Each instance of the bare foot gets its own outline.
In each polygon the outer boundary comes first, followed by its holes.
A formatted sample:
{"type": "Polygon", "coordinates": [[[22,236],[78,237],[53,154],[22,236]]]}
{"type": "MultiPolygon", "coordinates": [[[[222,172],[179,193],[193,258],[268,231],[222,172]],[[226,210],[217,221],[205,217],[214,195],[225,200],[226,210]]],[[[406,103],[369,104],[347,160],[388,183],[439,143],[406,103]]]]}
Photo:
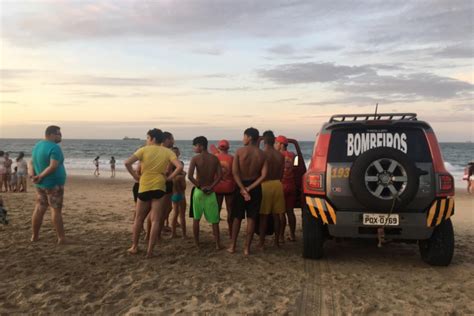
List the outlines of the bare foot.
{"type": "Polygon", "coordinates": [[[153,252],[149,253],[151,252],[147,252],[146,256],[145,257],[146,259],[150,259],[154,257],[153,252]]]}
{"type": "Polygon", "coordinates": [[[37,242],[39,239],[39,237],[37,236],[32,236],[30,240],[32,242],[37,242]]]}
{"type": "Polygon", "coordinates": [[[131,255],[136,255],[138,252],[138,248],[133,246],[129,249],[128,248],[128,253],[131,255]]]}
{"type": "Polygon", "coordinates": [[[66,239],[58,239],[57,242],[58,245],[65,245],[69,244],[68,240],[67,242],[66,239]]]}
{"type": "Polygon", "coordinates": [[[195,245],[199,250],[201,248],[199,242],[196,242],[195,240],[195,245]]]}
{"type": "Polygon", "coordinates": [[[231,254],[234,254],[236,252],[235,247],[232,246],[228,248],[227,251],[228,252],[231,254]]]}
{"type": "Polygon", "coordinates": [[[217,245],[216,243],[216,250],[219,250],[217,251],[224,249],[224,246],[222,244],[218,243],[217,245]]]}
{"type": "Polygon", "coordinates": [[[287,237],[287,240],[291,242],[296,242],[296,238],[294,237],[287,237]]]}
{"type": "Polygon", "coordinates": [[[250,255],[250,250],[248,249],[244,249],[244,256],[247,257],[250,255]]]}

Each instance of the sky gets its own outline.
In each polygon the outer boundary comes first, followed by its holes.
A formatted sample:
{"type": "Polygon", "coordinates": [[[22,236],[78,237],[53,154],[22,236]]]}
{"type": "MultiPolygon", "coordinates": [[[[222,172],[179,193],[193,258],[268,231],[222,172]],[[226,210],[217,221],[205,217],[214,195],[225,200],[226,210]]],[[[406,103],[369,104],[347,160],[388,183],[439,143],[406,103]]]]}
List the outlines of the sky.
{"type": "Polygon", "coordinates": [[[201,134],[211,139],[240,139],[244,129],[251,126],[302,140],[313,140],[320,127],[334,114],[373,113],[378,102],[380,112],[417,112],[419,118],[430,123],[441,141],[474,141],[474,1],[368,1],[215,0],[67,1],[12,1],[0,0],[0,138],[40,138],[48,124],[60,125],[65,138],[120,139],[126,136],[144,138],[148,129],[156,127],[173,132],[176,139],[190,139],[201,134]]]}

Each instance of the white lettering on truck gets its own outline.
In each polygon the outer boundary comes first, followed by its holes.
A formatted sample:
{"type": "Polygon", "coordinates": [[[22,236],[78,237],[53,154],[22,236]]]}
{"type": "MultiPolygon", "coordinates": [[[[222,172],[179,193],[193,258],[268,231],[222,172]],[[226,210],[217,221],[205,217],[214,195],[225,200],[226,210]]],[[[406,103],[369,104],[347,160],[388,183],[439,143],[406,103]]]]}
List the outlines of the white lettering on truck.
{"type": "Polygon", "coordinates": [[[347,133],[347,156],[358,156],[369,150],[374,148],[387,147],[396,149],[401,151],[406,154],[408,149],[407,144],[407,137],[405,133],[347,133]]]}

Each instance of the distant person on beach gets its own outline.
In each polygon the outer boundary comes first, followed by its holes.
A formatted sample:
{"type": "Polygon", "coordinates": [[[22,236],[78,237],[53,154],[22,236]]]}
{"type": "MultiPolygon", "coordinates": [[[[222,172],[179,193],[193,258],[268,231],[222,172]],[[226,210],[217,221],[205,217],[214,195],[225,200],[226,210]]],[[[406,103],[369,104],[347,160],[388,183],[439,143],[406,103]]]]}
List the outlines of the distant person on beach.
{"type": "Polygon", "coordinates": [[[256,220],[259,215],[262,198],[262,193],[261,184],[267,176],[267,165],[263,151],[258,148],[259,131],[254,128],[249,128],[244,132],[243,141],[244,147],[238,149],[234,157],[233,166],[233,175],[236,183],[240,191],[236,191],[232,212],[233,223],[232,234],[232,243],[228,250],[229,253],[235,253],[236,249],[238,235],[240,231],[242,219],[247,218],[247,228],[246,239],[244,249],[244,256],[250,255],[250,249],[255,229],[256,220]]]}
{"type": "Polygon", "coordinates": [[[283,213],[281,217],[280,242],[285,243],[285,232],[287,221],[290,228],[290,237],[288,237],[288,241],[296,241],[296,237],[295,233],[296,229],[296,217],[294,211],[296,200],[296,182],[294,172],[294,161],[296,155],[292,152],[288,151],[288,140],[285,136],[281,135],[276,138],[275,148],[280,151],[284,158],[285,163],[284,166],[284,171],[282,180],[285,198],[286,217],[283,213]]]}
{"type": "Polygon", "coordinates": [[[99,162],[100,156],[97,156],[93,161],[95,167],[94,176],[96,176],[96,177],[100,175],[99,168],[99,164],[100,164],[99,162]]]}
{"type": "Polygon", "coordinates": [[[284,166],[285,161],[283,155],[274,148],[275,142],[275,134],[271,131],[267,131],[263,135],[264,143],[265,147],[264,150],[268,170],[266,179],[262,184],[262,202],[260,212],[260,228],[259,226],[260,239],[259,248],[264,249],[265,240],[267,228],[268,216],[272,215],[274,220],[275,234],[275,238],[274,242],[275,246],[279,247],[280,231],[280,216],[285,213],[285,203],[283,186],[281,180],[283,176],[284,166]]]}
{"type": "Polygon", "coordinates": [[[43,218],[49,206],[52,212],[52,221],[56,231],[58,244],[65,244],[65,234],[63,224],[62,212],[64,193],[64,187],[66,180],[66,171],[64,165],[64,156],[60,146],[58,145],[62,140],[62,135],[59,126],[48,126],[45,132],[45,139],[37,143],[32,150],[32,157],[29,163],[28,171],[29,175],[36,187],[36,203],[32,218],[32,234],[31,241],[36,242],[39,238],[39,231],[42,224],[43,218]]]}
{"type": "Polygon", "coordinates": [[[115,156],[112,156],[110,161],[109,161],[111,169],[111,178],[114,178],[115,177],[116,161],[114,157],[115,156]]]}
{"type": "Polygon", "coordinates": [[[4,183],[6,183],[6,176],[5,159],[5,155],[4,151],[0,151],[0,192],[3,192],[4,183]]]}
{"type": "Polygon", "coordinates": [[[220,220],[217,199],[214,189],[221,179],[222,175],[221,166],[217,157],[208,152],[208,142],[207,138],[203,136],[199,136],[193,140],[194,152],[197,154],[192,159],[189,167],[188,178],[195,186],[192,198],[193,202],[193,233],[196,245],[199,246],[200,221],[203,215],[212,226],[216,249],[219,250],[223,248],[220,241],[220,237],[219,224],[220,220]],[[196,179],[194,176],[196,170],[196,179]]]}
{"type": "Polygon", "coordinates": [[[166,193],[166,182],[171,181],[184,169],[176,156],[170,149],[162,146],[163,138],[163,132],[156,128],[148,131],[147,136],[147,145],[137,150],[125,163],[127,170],[139,184],[139,189],[136,214],[133,227],[132,247],[127,251],[131,254],[137,254],[140,234],[146,217],[150,212],[151,228],[149,234],[149,238],[148,247],[146,255],[149,258],[153,256],[153,250],[158,237],[161,233],[161,224],[165,209],[165,202],[164,197],[166,193]],[[166,176],[166,172],[170,163],[177,167],[171,175],[166,176]],[[134,163],[140,160],[141,168],[141,176],[133,168],[134,163]]]}
{"type": "Polygon", "coordinates": [[[18,188],[18,181],[17,172],[18,168],[16,165],[13,169],[13,171],[11,176],[10,187],[9,185],[10,192],[17,192],[18,188]]]}
{"type": "Polygon", "coordinates": [[[229,142],[226,140],[221,140],[218,144],[218,152],[216,155],[220,162],[222,171],[222,180],[218,183],[214,189],[217,195],[218,204],[219,208],[219,213],[221,210],[224,199],[226,203],[227,215],[227,220],[229,233],[229,237],[232,238],[232,223],[231,214],[234,194],[236,187],[235,181],[232,174],[232,168],[234,157],[228,153],[230,146],[229,142]]]}
{"type": "MultiPolygon", "coordinates": [[[[171,224],[172,228],[172,238],[176,238],[178,234],[176,234],[178,223],[178,217],[180,222],[179,222],[182,232],[182,239],[187,238],[185,213],[186,211],[186,199],[185,195],[186,187],[186,172],[183,171],[175,177],[173,181],[173,193],[171,198],[174,211],[171,224]]],[[[180,157],[180,151],[178,147],[173,147],[173,151],[179,159],[180,157]]],[[[184,162],[180,161],[180,162],[184,168],[184,162]]]]}
{"type": "Polygon", "coordinates": [[[467,182],[467,192],[468,194],[472,194],[473,193],[474,177],[474,161],[470,161],[472,162],[469,162],[464,171],[464,175],[463,180],[466,180],[467,182]]]}
{"type": "Polygon", "coordinates": [[[28,163],[25,161],[24,156],[24,152],[20,152],[16,160],[17,168],[18,168],[17,175],[17,188],[18,192],[27,192],[27,183],[26,183],[28,172],[28,163]]]}
{"type": "Polygon", "coordinates": [[[5,183],[4,181],[5,188],[5,192],[9,191],[10,190],[11,192],[11,185],[12,167],[13,161],[9,157],[9,152],[5,153],[5,160],[4,164],[6,172],[5,173],[5,183]]]}

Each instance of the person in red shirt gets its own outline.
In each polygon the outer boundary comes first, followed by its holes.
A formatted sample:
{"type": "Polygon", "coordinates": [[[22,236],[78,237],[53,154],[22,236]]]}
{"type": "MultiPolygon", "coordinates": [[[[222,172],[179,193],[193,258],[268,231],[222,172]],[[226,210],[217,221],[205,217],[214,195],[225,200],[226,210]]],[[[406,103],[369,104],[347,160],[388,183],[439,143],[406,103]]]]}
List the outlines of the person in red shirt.
{"type": "Polygon", "coordinates": [[[229,236],[232,237],[232,226],[231,213],[233,200],[233,196],[236,188],[236,184],[234,180],[232,172],[233,156],[228,153],[230,146],[229,142],[226,140],[222,140],[217,144],[218,151],[216,155],[220,162],[222,171],[222,178],[220,182],[213,188],[217,196],[219,211],[222,209],[222,205],[225,198],[227,213],[227,220],[229,232],[229,236]]]}
{"type": "Polygon", "coordinates": [[[276,138],[275,148],[281,152],[285,159],[283,176],[282,180],[285,198],[286,214],[282,214],[281,217],[280,242],[284,242],[285,231],[287,222],[288,222],[290,229],[290,236],[287,240],[296,241],[295,231],[296,229],[296,217],[294,212],[296,197],[296,185],[294,172],[293,170],[295,157],[294,153],[287,150],[288,146],[288,139],[284,136],[281,135],[276,138]]]}

